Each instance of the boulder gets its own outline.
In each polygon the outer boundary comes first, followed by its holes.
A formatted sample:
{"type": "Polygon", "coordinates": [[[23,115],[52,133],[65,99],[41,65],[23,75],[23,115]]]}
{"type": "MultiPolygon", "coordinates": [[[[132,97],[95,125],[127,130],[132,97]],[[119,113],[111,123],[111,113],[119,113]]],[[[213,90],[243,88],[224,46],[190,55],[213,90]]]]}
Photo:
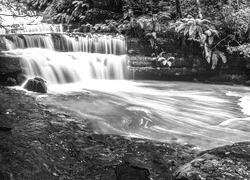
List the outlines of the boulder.
{"type": "Polygon", "coordinates": [[[29,91],[31,91],[41,93],[47,93],[47,88],[46,81],[43,79],[39,77],[34,77],[36,78],[31,79],[30,78],[24,86],[24,88],[28,90],[29,91]]]}
{"type": "Polygon", "coordinates": [[[245,142],[239,143],[233,145],[229,145],[202,152],[195,159],[188,163],[180,167],[175,173],[175,180],[212,180],[216,179],[225,180],[243,180],[250,179],[250,142],[245,142]]]}

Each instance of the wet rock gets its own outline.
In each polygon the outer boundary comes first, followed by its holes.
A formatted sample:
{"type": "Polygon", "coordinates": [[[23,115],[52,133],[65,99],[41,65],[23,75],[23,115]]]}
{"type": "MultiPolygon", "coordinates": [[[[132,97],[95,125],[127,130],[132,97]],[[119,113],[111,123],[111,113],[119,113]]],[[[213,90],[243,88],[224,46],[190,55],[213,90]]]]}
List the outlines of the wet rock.
{"type": "Polygon", "coordinates": [[[27,79],[26,75],[22,73],[18,73],[17,76],[17,84],[20,85],[25,82],[26,78],[27,79]]]}
{"type": "Polygon", "coordinates": [[[200,180],[207,179],[236,180],[243,180],[250,179],[250,141],[245,143],[238,143],[231,146],[225,146],[217,148],[200,153],[195,159],[181,167],[175,172],[175,180],[200,180]]]}
{"type": "Polygon", "coordinates": [[[25,85],[24,88],[28,90],[29,91],[31,91],[41,93],[47,93],[47,88],[46,81],[43,79],[39,77],[35,77],[34,79],[29,79],[25,85]]]}
{"type": "Polygon", "coordinates": [[[0,127],[0,131],[8,132],[11,131],[12,128],[8,127],[0,127]]]}
{"type": "Polygon", "coordinates": [[[127,163],[123,163],[125,164],[121,164],[116,167],[115,171],[117,179],[118,180],[147,180],[151,179],[149,177],[150,174],[148,169],[143,168],[135,166],[130,165],[127,163]]]}
{"type": "Polygon", "coordinates": [[[6,83],[7,81],[7,85],[12,86],[13,86],[17,85],[17,81],[13,78],[12,77],[8,77],[6,83]]]}
{"type": "Polygon", "coordinates": [[[246,81],[245,80],[245,85],[248,86],[250,86],[250,80],[246,81]]]}

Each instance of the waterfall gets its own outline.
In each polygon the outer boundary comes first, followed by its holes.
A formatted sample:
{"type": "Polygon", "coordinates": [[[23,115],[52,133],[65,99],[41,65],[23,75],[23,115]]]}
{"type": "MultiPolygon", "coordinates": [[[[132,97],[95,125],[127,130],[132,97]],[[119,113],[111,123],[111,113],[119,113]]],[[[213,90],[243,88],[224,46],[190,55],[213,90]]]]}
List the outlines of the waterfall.
{"type": "Polygon", "coordinates": [[[51,50],[35,48],[31,49],[7,51],[8,55],[21,57],[21,63],[23,67],[26,74],[30,77],[40,76],[45,79],[48,83],[48,85],[59,84],[71,83],[84,82],[85,80],[98,79],[124,79],[126,68],[126,55],[116,56],[118,55],[104,54],[91,53],[81,52],[58,52],[51,50]]]}
{"type": "Polygon", "coordinates": [[[47,24],[43,23],[43,24],[36,25],[34,24],[18,25],[17,29],[16,27],[15,29],[14,26],[7,26],[4,28],[0,28],[0,34],[24,34],[41,33],[61,33],[63,32],[63,28],[61,24],[57,24],[51,25],[53,24],[47,24]]]}
{"type": "Polygon", "coordinates": [[[16,35],[12,36],[7,36],[9,37],[4,39],[4,40],[8,50],[12,50],[21,48],[22,49],[28,48],[32,48],[36,47],[50,49],[54,49],[54,44],[52,40],[51,35],[26,35],[18,36],[20,35],[16,35]]]}
{"type": "Polygon", "coordinates": [[[48,24],[40,24],[38,25],[24,25],[21,29],[16,31],[15,33],[29,34],[30,33],[51,33],[56,32],[54,33],[59,33],[63,32],[63,29],[61,24],[54,24],[56,25],[48,24]]]}
{"type": "Polygon", "coordinates": [[[123,36],[100,35],[84,34],[68,34],[58,33],[60,34],[54,33],[56,34],[26,34],[16,35],[18,34],[7,35],[3,38],[0,39],[3,44],[5,44],[6,50],[22,49],[35,47],[40,48],[44,48],[58,51],[67,52],[85,52],[94,53],[111,54],[115,54],[119,55],[126,54],[126,45],[125,40],[123,36]]]}
{"type": "Polygon", "coordinates": [[[0,35],[0,48],[5,49],[4,54],[19,57],[23,70],[28,77],[40,76],[46,80],[49,86],[57,84],[74,83],[83,83],[87,80],[98,79],[124,79],[126,72],[126,44],[125,39],[122,35],[93,34],[71,33],[62,33],[62,26],[42,25],[35,26],[25,26],[22,31],[15,31],[20,34],[12,34],[0,35]]]}

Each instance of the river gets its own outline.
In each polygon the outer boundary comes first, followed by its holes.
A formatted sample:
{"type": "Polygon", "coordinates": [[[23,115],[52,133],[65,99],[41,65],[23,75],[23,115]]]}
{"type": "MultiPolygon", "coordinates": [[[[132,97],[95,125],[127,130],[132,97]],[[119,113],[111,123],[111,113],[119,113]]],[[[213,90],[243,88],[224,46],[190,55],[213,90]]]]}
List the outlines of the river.
{"type": "Polygon", "coordinates": [[[94,129],[98,133],[117,134],[129,137],[135,137],[155,140],[157,141],[187,144],[191,144],[201,149],[206,149],[237,142],[250,140],[250,88],[242,86],[214,85],[208,84],[184,82],[148,81],[105,80],[90,80],[79,84],[55,85],[50,87],[49,95],[41,96],[44,101],[58,106],[70,111],[77,113],[80,117],[89,119],[94,129]]]}

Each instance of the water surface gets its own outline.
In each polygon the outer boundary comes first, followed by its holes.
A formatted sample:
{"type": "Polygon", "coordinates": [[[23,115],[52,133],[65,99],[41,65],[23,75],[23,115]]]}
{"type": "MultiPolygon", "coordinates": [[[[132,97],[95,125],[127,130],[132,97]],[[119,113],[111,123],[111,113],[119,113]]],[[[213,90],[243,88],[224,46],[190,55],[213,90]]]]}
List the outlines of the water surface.
{"type": "Polygon", "coordinates": [[[78,84],[58,85],[50,87],[50,92],[46,101],[75,112],[83,118],[88,118],[92,123],[93,127],[97,132],[102,133],[120,134],[126,136],[143,138],[166,142],[175,142],[184,144],[188,143],[197,146],[202,149],[205,149],[241,141],[250,141],[250,88],[241,86],[213,85],[209,84],[178,82],[148,81],[129,81],[107,80],[91,80],[78,84]]]}

